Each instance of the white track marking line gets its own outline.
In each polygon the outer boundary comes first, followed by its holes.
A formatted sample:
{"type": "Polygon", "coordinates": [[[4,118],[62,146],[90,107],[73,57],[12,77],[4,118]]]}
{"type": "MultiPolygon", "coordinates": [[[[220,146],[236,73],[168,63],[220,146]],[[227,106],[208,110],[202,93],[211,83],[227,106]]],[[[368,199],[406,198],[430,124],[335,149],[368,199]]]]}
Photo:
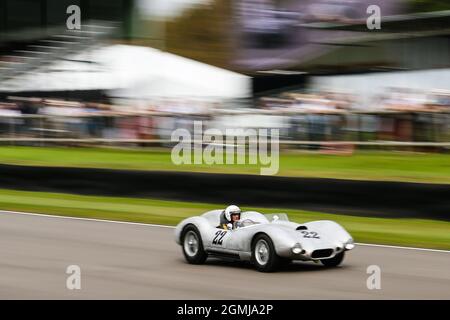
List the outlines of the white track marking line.
{"type": "Polygon", "coordinates": [[[450,253],[450,251],[449,250],[431,249],[426,248],[410,247],[399,246],[389,245],[374,244],[362,243],[354,243],[357,245],[363,246],[380,247],[398,249],[414,250],[421,251],[437,252],[446,253],[450,253]]]}
{"type": "Polygon", "coordinates": [[[119,224],[135,225],[144,226],[156,227],[167,228],[176,228],[173,226],[154,224],[140,223],[134,222],[120,221],[103,219],[87,218],[77,217],[57,215],[42,214],[38,213],[22,212],[16,211],[0,210],[0,214],[14,214],[30,216],[45,217],[52,218],[56,218],[72,220],[92,221],[95,222],[103,222],[119,224]]]}
{"type": "MultiPolygon", "coordinates": [[[[14,211],[0,210],[0,214],[14,214],[32,216],[43,217],[64,219],[73,220],[91,221],[96,222],[103,222],[119,224],[134,225],[152,227],[167,228],[174,229],[175,226],[142,223],[121,221],[101,219],[87,218],[76,217],[68,216],[54,215],[35,213],[14,211]]],[[[355,243],[356,245],[363,246],[378,247],[398,249],[412,250],[421,251],[435,252],[446,253],[450,253],[450,250],[444,250],[423,248],[411,247],[398,246],[390,245],[372,244],[366,243],[355,243]]]]}

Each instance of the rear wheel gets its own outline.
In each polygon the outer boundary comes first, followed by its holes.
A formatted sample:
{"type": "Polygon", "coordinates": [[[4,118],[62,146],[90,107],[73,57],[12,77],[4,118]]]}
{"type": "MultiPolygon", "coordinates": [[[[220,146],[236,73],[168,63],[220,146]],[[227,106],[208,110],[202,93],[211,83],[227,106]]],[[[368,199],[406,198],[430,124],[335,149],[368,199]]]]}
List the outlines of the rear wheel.
{"type": "Polygon", "coordinates": [[[182,243],[183,253],[188,263],[193,264],[203,264],[207,258],[207,254],[204,250],[201,237],[198,230],[195,226],[191,225],[185,228],[183,232],[182,243]]]}
{"type": "Polygon", "coordinates": [[[279,266],[281,262],[280,257],[276,254],[272,240],[266,235],[262,234],[256,237],[253,242],[252,249],[252,261],[258,271],[265,272],[271,272],[276,270],[279,266]]]}
{"type": "Polygon", "coordinates": [[[327,267],[335,267],[342,263],[343,259],[344,259],[345,253],[343,250],[342,252],[336,255],[332,258],[328,259],[324,259],[320,260],[323,265],[327,267]]]}

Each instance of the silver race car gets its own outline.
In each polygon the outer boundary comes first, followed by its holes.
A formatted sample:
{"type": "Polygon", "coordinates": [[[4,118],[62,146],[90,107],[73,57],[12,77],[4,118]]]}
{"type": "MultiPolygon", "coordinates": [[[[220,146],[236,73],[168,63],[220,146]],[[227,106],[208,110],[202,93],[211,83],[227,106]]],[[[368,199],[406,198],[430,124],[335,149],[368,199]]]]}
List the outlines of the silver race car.
{"type": "Polygon", "coordinates": [[[181,246],[187,262],[193,264],[202,264],[210,256],[240,260],[251,261],[259,271],[268,272],[276,270],[280,265],[289,263],[294,260],[309,261],[320,261],[324,266],[333,267],[339,265],[343,260],[345,252],[354,248],[353,240],[349,233],[340,225],[332,221],[314,221],[302,224],[290,222],[285,213],[265,215],[258,212],[250,211],[243,212],[240,219],[231,230],[225,230],[219,227],[222,210],[212,210],[201,215],[188,218],[179,223],[175,231],[176,242],[181,246]]]}

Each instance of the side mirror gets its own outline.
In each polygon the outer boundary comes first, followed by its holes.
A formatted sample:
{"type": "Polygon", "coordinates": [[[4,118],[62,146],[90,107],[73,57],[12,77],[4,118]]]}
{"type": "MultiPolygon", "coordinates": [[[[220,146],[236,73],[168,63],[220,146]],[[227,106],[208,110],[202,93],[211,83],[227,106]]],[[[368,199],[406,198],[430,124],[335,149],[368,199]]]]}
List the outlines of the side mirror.
{"type": "Polygon", "coordinates": [[[228,230],[233,230],[233,224],[232,223],[228,223],[227,226],[228,230]]]}

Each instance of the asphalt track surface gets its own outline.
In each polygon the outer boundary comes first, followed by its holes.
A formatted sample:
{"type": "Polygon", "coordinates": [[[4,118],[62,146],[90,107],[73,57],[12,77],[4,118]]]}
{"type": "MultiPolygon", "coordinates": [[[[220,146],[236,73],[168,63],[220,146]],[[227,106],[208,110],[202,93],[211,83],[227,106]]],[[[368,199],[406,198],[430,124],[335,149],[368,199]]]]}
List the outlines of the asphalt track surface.
{"type": "Polygon", "coordinates": [[[122,223],[0,212],[0,299],[450,299],[450,251],[409,250],[400,248],[369,246],[357,246],[346,258],[342,266],[334,269],[327,269],[319,264],[309,263],[295,263],[276,273],[259,273],[246,263],[234,263],[211,259],[204,265],[188,265],[183,259],[181,249],[174,241],[173,228],[138,224],[122,223]],[[81,290],[68,290],[66,286],[66,268],[70,265],[78,265],[81,269],[81,290]],[[378,265],[381,269],[381,290],[369,290],[366,285],[368,276],[366,268],[370,265],[378,265]]]}

